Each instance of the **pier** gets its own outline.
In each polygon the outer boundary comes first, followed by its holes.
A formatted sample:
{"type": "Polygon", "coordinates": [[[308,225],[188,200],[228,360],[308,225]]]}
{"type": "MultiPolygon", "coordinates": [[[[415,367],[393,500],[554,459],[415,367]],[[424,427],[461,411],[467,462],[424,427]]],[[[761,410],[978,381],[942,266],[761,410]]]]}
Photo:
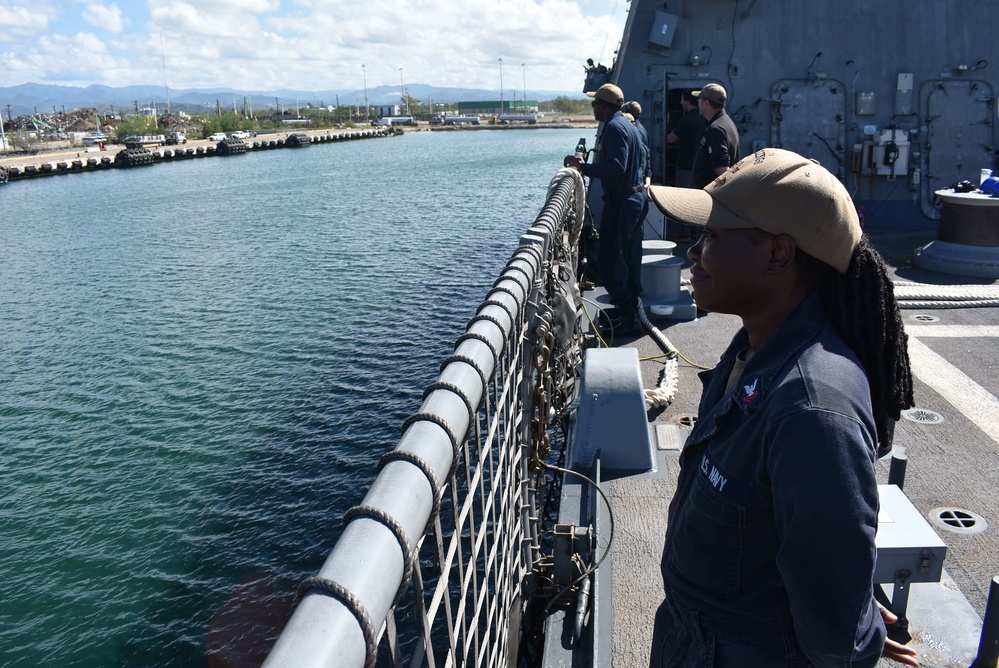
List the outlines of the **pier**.
{"type": "Polygon", "coordinates": [[[179,145],[162,145],[150,148],[129,148],[121,144],[108,144],[102,149],[96,146],[76,148],[72,147],[43,152],[0,157],[0,184],[20,179],[155,164],[169,161],[232,155],[284,148],[299,148],[310,145],[396,136],[400,131],[388,128],[300,130],[259,135],[249,140],[228,140],[217,142],[205,139],[190,139],[179,145]]]}

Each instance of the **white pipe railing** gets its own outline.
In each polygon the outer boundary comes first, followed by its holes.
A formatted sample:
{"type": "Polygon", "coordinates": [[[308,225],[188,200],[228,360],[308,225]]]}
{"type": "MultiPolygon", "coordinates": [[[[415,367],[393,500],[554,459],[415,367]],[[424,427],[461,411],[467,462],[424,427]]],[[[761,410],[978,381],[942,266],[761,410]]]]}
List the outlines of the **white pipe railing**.
{"type": "Polygon", "coordinates": [[[532,526],[538,517],[528,463],[532,453],[524,401],[535,378],[532,362],[535,334],[531,330],[535,309],[554,296],[548,293],[553,267],[574,263],[585,194],[582,180],[574,170],[562,170],[554,176],[544,207],[459,340],[452,355],[444,360],[439,378],[427,388],[420,410],[405,422],[400,443],[383,458],[381,470],[361,504],[346,513],[346,528],[317,575],[303,582],[303,597],[263,665],[273,667],[374,666],[382,643],[393,664],[402,665],[405,652],[411,665],[506,665],[517,630],[510,628],[522,603],[521,584],[532,567],[532,526]],[[406,615],[405,628],[397,634],[396,611],[406,615]]]}

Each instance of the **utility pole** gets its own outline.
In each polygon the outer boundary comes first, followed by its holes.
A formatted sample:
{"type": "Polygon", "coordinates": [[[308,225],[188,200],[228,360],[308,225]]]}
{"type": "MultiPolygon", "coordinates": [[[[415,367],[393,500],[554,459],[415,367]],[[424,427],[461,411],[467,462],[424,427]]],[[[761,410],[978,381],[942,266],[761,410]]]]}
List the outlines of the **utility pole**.
{"type": "Polygon", "coordinates": [[[170,107],[169,88],[167,80],[167,73],[165,61],[165,53],[163,47],[163,40],[162,31],[160,31],[160,36],[161,56],[163,69],[164,83],[166,94],[166,108],[168,115],[170,112],[170,107]]]}
{"type": "Polygon", "coordinates": [[[504,114],[503,107],[503,87],[502,64],[503,60],[502,57],[498,59],[499,64],[500,82],[500,115],[504,114]]]}
{"type": "Polygon", "coordinates": [[[408,97],[406,96],[404,83],[403,82],[403,68],[401,67],[399,68],[400,76],[401,94],[403,102],[405,103],[406,115],[410,115],[410,109],[408,97]]]}
{"type": "Polygon", "coordinates": [[[366,84],[366,64],[361,64],[363,81],[364,89],[365,113],[365,120],[369,119],[368,118],[368,96],[366,84]]]}
{"type": "MultiPolygon", "coordinates": [[[[7,152],[8,148],[4,127],[2,116],[0,116],[0,151],[7,152]]],[[[10,118],[10,105],[7,105],[8,113],[8,121],[10,118]]]]}
{"type": "Polygon", "coordinates": [[[341,112],[340,108],[339,97],[337,93],[336,95],[337,121],[339,125],[342,121],[341,120],[341,112]]]}
{"type": "Polygon", "coordinates": [[[526,85],[526,64],[522,62],[523,80],[523,102],[524,106],[522,110],[523,113],[528,113],[527,108],[526,85]]]}

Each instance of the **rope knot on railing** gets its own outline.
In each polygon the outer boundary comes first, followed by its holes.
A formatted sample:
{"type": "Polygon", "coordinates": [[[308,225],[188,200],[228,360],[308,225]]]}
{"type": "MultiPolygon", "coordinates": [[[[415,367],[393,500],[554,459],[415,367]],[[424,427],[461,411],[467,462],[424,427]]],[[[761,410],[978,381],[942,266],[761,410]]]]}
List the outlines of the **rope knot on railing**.
{"type": "Polygon", "coordinates": [[[332,597],[339,601],[348,609],[358,622],[363,636],[366,648],[365,668],[374,668],[377,656],[377,634],[368,612],[360,600],[348,589],[334,580],[318,576],[313,576],[303,580],[299,587],[300,598],[311,592],[321,593],[332,597]]]}
{"type": "Polygon", "coordinates": [[[433,495],[433,507],[424,532],[429,530],[440,511],[441,499],[441,490],[436,476],[430,465],[425,460],[415,453],[401,450],[394,450],[383,455],[379,462],[377,469],[380,472],[384,466],[393,461],[403,461],[411,464],[419,469],[427,479],[433,495]]]}
{"type": "Polygon", "coordinates": [[[395,597],[396,603],[400,600],[409,584],[414,568],[415,552],[401,524],[391,515],[382,509],[371,506],[354,506],[345,513],[343,518],[345,525],[356,518],[366,518],[380,522],[392,532],[399,544],[404,562],[404,570],[399,589],[395,597]]]}

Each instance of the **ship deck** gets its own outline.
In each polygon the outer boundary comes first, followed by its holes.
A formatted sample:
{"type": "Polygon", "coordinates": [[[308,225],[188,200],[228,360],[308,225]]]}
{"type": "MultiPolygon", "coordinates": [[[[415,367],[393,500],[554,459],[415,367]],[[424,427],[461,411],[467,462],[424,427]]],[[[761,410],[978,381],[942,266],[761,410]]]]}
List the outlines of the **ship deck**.
{"type": "MultiPolygon", "coordinates": [[[[991,579],[999,573],[999,376],[996,372],[999,348],[999,308],[904,309],[902,314],[909,336],[917,407],[943,417],[934,424],[901,419],[896,426],[894,445],[904,447],[908,457],[904,493],[923,517],[929,519],[950,508],[969,510],[979,519],[972,531],[954,532],[929,523],[947,546],[942,583],[911,585],[908,611],[914,643],[925,666],[967,666],[974,660],[991,579]]],[[[675,487],[679,450],[657,449],[659,467],[655,473],[616,479],[607,484],[615,523],[613,550],[610,558],[613,618],[612,665],[618,668],[647,666],[654,614],[663,597],[659,561],[666,524],[666,509],[675,487]]],[[[668,339],[691,362],[712,367],[740,324],[737,317],[700,312],[692,321],[655,320],[668,339]]],[[[933,229],[912,232],[890,231],[869,233],[898,280],[936,285],[993,285],[995,281],[934,273],[912,266],[914,250],[936,238],[933,229]]],[[[683,429],[696,412],[700,391],[697,369],[681,359],[677,397],[667,408],[648,411],[652,430],[661,425],[683,429]]],[[[644,387],[656,388],[662,367],[660,347],[646,334],[610,343],[638,349],[644,387]]],[[[890,456],[878,462],[878,483],[887,484],[890,456]]],[[[680,243],[673,254],[684,258],[688,244],[680,243]]]]}

